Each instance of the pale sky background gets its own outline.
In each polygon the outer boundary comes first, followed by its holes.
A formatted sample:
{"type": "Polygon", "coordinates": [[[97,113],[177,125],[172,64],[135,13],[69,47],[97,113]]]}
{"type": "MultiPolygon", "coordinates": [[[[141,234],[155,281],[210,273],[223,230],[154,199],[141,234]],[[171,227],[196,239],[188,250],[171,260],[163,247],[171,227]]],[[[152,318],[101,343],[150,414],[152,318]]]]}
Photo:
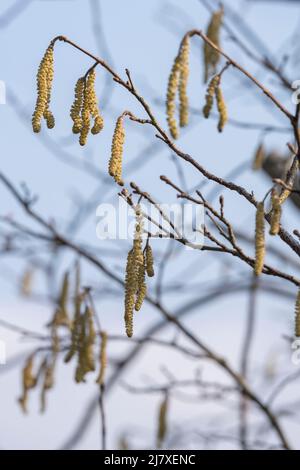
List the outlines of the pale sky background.
{"type": "MultiPolygon", "coordinates": [[[[95,40],[90,0],[22,0],[27,6],[8,26],[1,23],[1,17],[15,3],[11,0],[2,0],[0,4],[0,78],[7,85],[7,105],[0,105],[1,139],[1,169],[17,186],[24,181],[33,194],[40,195],[36,207],[48,220],[55,218],[61,230],[66,230],[64,220],[76,215],[76,201],[90,199],[93,194],[99,194],[99,202],[116,202],[118,189],[111,184],[109,188],[94,175],[89,176],[62,161],[56,150],[60,147],[78,164],[93,162],[105,176],[115,118],[126,108],[143,118],[143,111],[124,90],[115,86],[112,96],[104,96],[106,73],[99,69],[97,76],[97,89],[101,100],[110,99],[104,113],[106,126],[101,135],[90,138],[86,148],[80,148],[75,137],[71,135],[69,112],[75,81],[91,66],[91,61],[66,44],[58,43],[55,49],[55,76],[52,105],[56,120],[56,128],[36,136],[31,131],[31,115],[36,97],[35,78],[38,64],[51,39],[62,34],[112,63],[123,77],[125,67],[129,68],[136,86],[149,102],[165,127],[164,111],[156,101],[164,100],[168,75],[182,35],[190,28],[205,28],[209,17],[204,7],[196,0],[150,0],[101,0],[102,24],[106,44],[95,40]]],[[[23,416],[16,401],[20,391],[20,365],[10,370],[0,365],[0,449],[54,449],[60,447],[73,429],[89,400],[96,393],[92,378],[88,384],[75,386],[72,379],[74,365],[61,365],[54,391],[49,394],[48,409],[44,416],[39,415],[35,392],[31,396],[29,416],[23,416]]],[[[260,132],[238,129],[228,126],[223,135],[218,134],[214,120],[206,121],[200,115],[193,118],[190,127],[179,140],[179,146],[189,152],[215,174],[225,176],[240,163],[249,161],[260,138],[260,132]]],[[[293,315],[293,288],[285,285],[292,298],[285,300],[264,296],[259,298],[259,315],[252,367],[252,385],[260,388],[255,372],[271,355],[279,369],[287,374],[293,370],[288,347],[282,340],[282,334],[291,334],[293,315]]],[[[208,305],[186,320],[186,324],[195,329],[205,341],[234,362],[240,346],[248,298],[242,293],[208,305]]],[[[131,396],[117,385],[107,399],[108,434],[109,446],[114,448],[120,435],[128,430],[133,433],[133,446],[142,447],[154,444],[156,414],[159,396],[131,396]]],[[[242,12],[276,57],[285,50],[286,41],[299,23],[299,6],[263,2],[259,5],[244,1],[227,0],[227,4],[242,12]]],[[[25,265],[13,258],[1,258],[0,283],[0,318],[41,331],[53,312],[47,304],[22,300],[18,295],[14,280],[20,278],[25,265]]],[[[240,88],[241,76],[230,70],[224,79],[224,92],[228,99],[229,116],[235,119],[286,126],[285,120],[273,106],[263,107],[253,92],[253,86],[240,88]]],[[[165,146],[156,143],[158,151],[154,155],[144,150],[144,169],[136,168],[133,174],[125,171],[126,183],[132,179],[163,202],[176,201],[175,193],[160,182],[159,175],[166,174],[175,181],[178,173],[165,146]]],[[[124,380],[131,383],[142,384],[158,380],[160,367],[167,363],[170,370],[179,371],[188,378],[197,365],[166,350],[147,348],[129,370],[124,380]]],[[[213,424],[218,412],[223,413],[225,429],[231,429],[232,423],[229,413],[216,407],[177,403],[171,409],[171,424],[174,429],[185,422],[213,424]]],[[[112,261],[121,274],[124,270],[127,242],[108,241],[104,248],[96,237],[96,219],[97,197],[94,197],[89,219],[81,223],[79,232],[70,232],[71,236],[101,249],[120,249],[120,257],[112,261]]],[[[126,139],[125,164],[130,163],[142,150],[155,141],[153,130],[126,121],[126,139]]],[[[201,110],[205,93],[202,77],[201,45],[196,37],[192,46],[190,97],[193,107],[201,110]]],[[[97,304],[105,327],[110,333],[123,334],[122,297],[117,297],[112,301],[105,298],[97,304]]],[[[238,196],[226,193],[226,206],[231,220],[253,233],[254,210],[238,196]]],[[[189,274],[193,283],[199,282],[199,291],[219,276],[219,269],[210,255],[202,254],[198,261],[202,268],[199,274],[197,263],[189,274]]],[[[254,174],[249,170],[239,176],[237,182],[256,194],[257,198],[263,197],[270,183],[264,175],[254,174]]],[[[30,350],[30,343],[21,341],[19,336],[0,327],[0,338],[6,341],[8,359],[17,353],[30,350]]],[[[100,448],[98,409],[88,431],[77,448],[90,449],[100,448]]],[[[0,215],[11,214],[25,223],[27,219],[22,215],[7,191],[0,184],[0,215]]],[[[240,50],[226,40],[226,50],[263,81],[266,75],[241,54],[240,50]]],[[[174,263],[170,276],[174,280],[195,257],[194,251],[185,251],[174,263]]],[[[136,323],[137,334],[160,318],[146,305],[136,323]]],[[[266,144],[284,151],[289,135],[267,135],[266,144]]],[[[101,274],[87,266],[84,272],[86,284],[101,285],[101,274]]],[[[189,188],[202,181],[201,175],[184,165],[185,176],[189,188]]],[[[299,432],[299,424],[287,420],[286,425],[290,439],[299,432]]],[[[238,279],[243,280],[250,271],[241,264],[236,263],[238,279]]],[[[125,342],[111,352],[114,358],[130,347],[125,342]]],[[[300,214],[289,207],[284,218],[294,221],[300,214]]],[[[178,308],[178,297],[168,296],[168,307],[178,308]]],[[[66,269],[71,258],[59,259],[61,270],[66,269]]],[[[219,372],[210,369],[205,378],[221,377],[219,372]]],[[[198,447],[195,439],[183,444],[186,448],[198,447]]],[[[37,278],[38,291],[45,288],[43,279],[37,278]]],[[[166,247],[156,240],[154,250],[166,247]]],[[[292,104],[288,96],[284,103],[292,110],[292,104]]],[[[181,302],[190,296],[188,292],[183,292],[181,302]]],[[[172,331],[164,332],[162,337],[172,337],[172,331]]],[[[215,186],[209,184],[206,195],[215,186]]]]}

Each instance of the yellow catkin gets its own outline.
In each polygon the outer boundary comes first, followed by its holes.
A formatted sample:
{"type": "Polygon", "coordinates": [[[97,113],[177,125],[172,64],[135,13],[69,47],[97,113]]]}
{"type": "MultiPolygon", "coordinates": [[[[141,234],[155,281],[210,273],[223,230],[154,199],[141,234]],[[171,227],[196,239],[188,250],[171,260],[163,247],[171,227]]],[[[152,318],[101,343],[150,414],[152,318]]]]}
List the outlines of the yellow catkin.
{"type": "Polygon", "coordinates": [[[95,369],[94,349],[94,345],[96,337],[96,333],[94,325],[94,317],[92,309],[89,307],[87,307],[85,313],[85,318],[87,333],[86,337],[85,352],[86,372],[94,371],[95,369]]]}
{"type": "Polygon", "coordinates": [[[43,57],[38,69],[37,76],[37,97],[35,109],[32,118],[32,123],[33,131],[37,133],[41,131],[41,124],[42,118],[45,118],[48,128],[53,128],[55,124],[54,117],[49,108],[50,105],[52,85],[54,73],[54,54],[53,45],[50,45],[47,49],[43,57]]]}
{"type": "Polygon", "coordinates": [[[148,277],[154,277],[154,265],[153,254],[151,246],[149,244],[146,246],[145,253],[145,258],[146,270],[148,277]]]}
{"type": "Polygon", "coordinates": [[[255,262],[255,273],[258,277],[262,272],[264,264],[265,250],[265,231],[264,208],[264,202],[259,202],[257,208],[256,217],[255,240],[255,249],[256,253],[255,262]]]}
{"type": "Polygon", "coordinates": [[[100,113],[98,105],[98,101],[95,89],[95,85],[96,75],[95,69],[92,69],[89,74],[87,79],[87,83],[89,102],[89,107],[91,115],[92,116],[94,120],[94,124],[91,130],[92,135],[93,134],[97,134],[103,129],[104,123],[103,119],[100,113]]]}
{"type": "Polygon", "coordinates": [[[77,81],[75,86],[74,95],[74,100],[72,106],[71,105],[70,115],[73,122],[72,132],[75,134],[79,134],[81,132],[82,126],[82,119],[81,114],[83,103],[83,97],[84,93],[85,81],[83,77],[80,77],[77,81]]]}
{"type": "Polygon", "coordinates": [[[226,105],[221,88],[218,86],[215,90],[217,105],[218,110],[219,114],[219,119],[218,128],[219,132],[222,132],[228,120],[227,109],[226,105]]]}
{"type": "Polygon", "coordinates": [[[189,75],[189,63],[190,43],[190,39],[188,35],[183,40],[180,52],[180,65],[179,88],[179,102],[180,106],[179,110],[180,116],[180,126],[184,127],[188,125],[189,117],[189,102],[187,92],[187,87],[189,75]]]}
{"type": "Polygon", "coordinates": [[[157,437],[157,448],[161,448],[166,437],[167,433],[167,423],[168,401],[168,395],[166,394],[163,399],[159,406],[158,416],[157,437]]]}
{"type": "Polygon", "coordinates": [[[122,114],[117,120],[113,136],[111,150],[111,157],[109,163],[109,173],[119,185],[121,186],[125,185],[122,179],[122,167],[123,151],[125,139],[125,132],[124,128],[123,121],[124,116],[122,114]]]}
{"type": "Polygon", "coordinates": [[[105,331],[101,331],[100,335],[101,339],[100,351],[100,355],[99,359],[100,363],[100,369],[99,374],[96,381],[99,385],[103,385],[104,383],[106,367],[107,367],[107,334],[105,331]]]}
{"type": "Polygon", "coordinates": [[[85,80],[85,83],[83,95],[83,102],[81,112],[81,116],[82,124],[80,132],[79,142],[81,146],[82,146],[86,145],[90,128],[90,118],[89,97],[89,91],[90,91],[87,85],[87,80],[85,80]]]}
{"type": "Polygon", "coordinates": [[[28,397],[28,391],[36,386],[37,382],[37,380],[34,374],[33,375],[34,360],[34,356],[30,355],[26,361],[22,373],[22,388],[23,390],[22,395],[19,399],[19,402],[24,413],[28,412],[27,411],[28,397]]]}
{"type": "MultiPolygon", "coordinates": [[[[219,52],[212,48],[208,43],[204,42],[204,70],[205,68],[204,77],[204,82],[206,83],[212,74],[213,75],[216,71],[216,69],[220,59],[220,55],[219,52]]],[[[206,35],[218,48],[220,44],[220,29],[222,24],[223,16],[223,8],[213,14],[207,29],[206,35]]]]}
{"type": "Polygon", "coordinates": [[[68,312],[68,308],[67,303],[68,305],[69,285],[69,274],[65,273],[63,280],[63,281],[59,298],[58,307],[56,314],[55,320],[56,326],[63,326],[70,327],[70,321],[68,312]]]}
{"type": "Polygon", "coordinates": [[[142,306],[142,305],[147,293],[147,288],[145,278],[145,269],[146,271],[145,265],[145,261],[143,258],[143,263],[140,264],[138,272],[138,283],[136,299],[135,306],[135,310],[139,312],[142,306]]]}
{"type": "Polygon", "coordinates": [[[215,93],[216,93],[215,89],[219,86],[220,82],[220,77],[221,76],[217,75],[210,80],[207,90],[206,95],[206,102],[204,107],[203,108],[203,114],[205,118],[209,118],[211,112],[213,107],[215,93]]]}
{"type": "Polygon", "coordinates": [[[31,295],[32,291],[33,271],[33,269],[29,268],[30,269],[26,269],[22,277],[21,282],[21,293],[24,297],[28,297],[31,295]]]}
{"type": "Polygon", "coordinates": [[[171,136],[176,140],[179,136],[179,132],[177,123],[175,115],[176,111],[176,96],[180,81],[180,68],[181,70],[180,58],[181,57],[177,56],[172,67],[168,82],[167,94],[166,105],[166,112],[168,125],[171,136]]]}
{"type": "MultiPolygon", "coordinates": [[[[292,188],[295,182],[295,178],[296,178],[298,172],[299,166],[298,160],[294,159],[291,167],[288,173],[286,183],[288,186],[292,188]]],[[[291,193],[290,189],[283,188],[281,193],[280,196],[280,203],[282,204],[287,200],[291,193]]]]}
{"type": "Polygon", "coordinates": [[[265,152],[265,150],[263,144],[259,144],[255,152],[253,160],[252,169],[256,171],[261,169],[266,155],[265,152]]]}
{"type": "Polygon", "coordinates": [[[296,337],[300,337],[300,288],[297,295],[297,297],[295,307],[295,335],[296,337]]]}
{"type": "Polygon", "coordinates": [[[66,355],[64,359],[66,363],[72,359],[76,353],[78,349],[80,331],[81,325],[80,327],[81,318],[80,320],[81,310],[81,306],[83,297],[80,293],[80,267],[79,262],[76,266],[76,278],[75,282],[74,303],[74,315],[73,320],[71,326],[71,342],[69,350],[66,355]]]}
{"type": "Polygon", "coordinates": [[[132,337],[133,333],[133,311],[136,305],[138,308],[142,297],[142,292],[138,304],[137,302],[137,298],[139,291],[139,281],[142,288],[141,277],[141,269],[144,268],[144,259],[142,247],[143,220],[140,206],[138,204],[135,209],[136,213],[136,223],[133,247],[128,254],[127,261],[125,281],[125,311],[124,318],[127,337],[132,337]]]}
{"type": "Polygon", "coordinates": [[[45,365],[43,369],[44,375],[44,377],[41,391],[40,402],[40,413],[44,413],[46,409],[46,395],[49,390],[53,388],[54,384],[54,374],[56,362],[56,357],[54,356],[51,360],[49,364],[45,363],[45,365]]]}
{"type": "Polygon", "coordinates": [[[282,207],[281,207],[279,195],[277,194],[275,190],[273,190],[272,193],[272,207],[271,218],[270,231],[270,235],[274,235],[273,236],[278,234],[280,229],[280,224],[282,211],[282,207]]]}

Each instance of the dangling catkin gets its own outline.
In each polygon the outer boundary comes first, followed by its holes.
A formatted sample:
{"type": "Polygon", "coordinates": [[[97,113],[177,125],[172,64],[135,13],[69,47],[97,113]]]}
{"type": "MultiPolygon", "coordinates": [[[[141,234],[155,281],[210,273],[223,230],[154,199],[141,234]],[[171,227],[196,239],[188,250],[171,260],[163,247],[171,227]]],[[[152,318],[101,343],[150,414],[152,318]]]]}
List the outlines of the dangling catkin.
{"type": "Polygon", "coordinates": [[[100,335],[101,339],[100,352],[100,369],[98,377],[96,381],[99,385],[103,385],[104,384],[105,374],[107,363],[107,334],[105,331],[101,331],[100,335]]]}
{"type": "Polygon", "coordinates": [[[146,246],[145,253],[145,258],[146,270],[148,277],[154,277],[154,267],[153,254],[151,246],[149,244],[146,246]]]}
{"type": "Polygon", "coordinates": [[[41,124],[42,118],[45,118],[48,128],[53,128],[55,124],[53,116],[49,108],[50,104],[51,96],[52,83],[54,74],[54,54],[53,45],[50,45],[47,49],[43,57],[38,69],[37,76],[37,99],[35,109],[32,118],[32,123],[33,131],[37,133],[41,131],[41,124]]]}
{"type": "Polygon", "coordinates": [[[258,277],[262,272],[264,264],[265,248],[265,231],[264,208],[264,203],[260,202],[257,206],[256,218],[255,239],[255,249],[256,253],[255,264],[255,273],[258,277]]]}
{"type": "Polygon", "coordinates": [[[122,168],[123,150],[125,138],[125,132],[124,128],[123,121],[124,116],[122,114],[117,120],[113,136],[112,142],[111,153],[111,157],[109,163],[109,173],[119,185],[121,186],[125,185],[122,179],[122,168]]]}
{"type": "Polygon", "coordinates": [[[103,128],[104,124],[103,119],[100,113],[98,106],[98,101],[95,89],[95,84],[96,74],[95,69],[92,69],[89,74],[87,80],[88,97],[90,113],[94,120],[94,125],[91,130],[91,133],[95,135],[99,133],[103,128]]]}
{"type": "Polygon", "coordinates": [[[144,292],[143,281],[141,274],[141,269],[144,268],[144,258],[142,248],[142,240],[143,220],[140,206],[138,204],[135,209],[136,213],[136,223],[133,247],[128,254],[127,261],[125,281],[125,312],[124,317],[127,337],[132,337],[133,333],[133,311],[135,306],[140,307],[139,303],[143,300],[142,297],[144,292]],[[140,288],[141,286],[140,299],[135,298],[140,288]],[[138,299],[140,301],[136,303],[138,299]]]}
{"type": "Polygon", "coordinates": [[[24,413],[28,412],[27,411],[28,395],[28,391],[36,386],[37,382],[37,380],[33,373],[34,360],[34,356],[30,355],[27,360],[24,366],[22,373],[22,381],[23,391],[22,395],[19,399],[19,402],[24,413]]]}
{"type": "Polygon", "coordinates": [[[166,108],[167,120],[170,133],[173,138],[176,139],[179,137],[179,133],[176,119],[175,115],[176,109],[176,96],[180,80],[180,63],[179,56],[177,56],[172,67],[168,82],[167,95],[166,104],[166,108]]]}
{"type": "MultiPolygon", "coordinates": [[[[220,55],[219,52],[212,48],[208,43],[204,42],[204,66],[205,70],[204,77],[204,82],[206,83],[211,75],[213,75],[216,71],[216,69],[220,59],[220,55]]],[[[220,29],[222,24],[223,16],[223,9],[221,9],[213,14],[206,33],[207,36],[218,48],[220,44],[220,29]]]]}
{"type": "Polygon", "coordinates": [[[74,100],[72,106],[71,105],[70,115],[73,122],[72,132],[75,134],[79,134],[81,132],[82,126],[82,119],[81,114],[83,103],[83,97],[84,93],[85,81],[83,77],[80,77],[77,81],[75,86],[74,95],[74,100]]]}
{"type": "Polygon", "coordinates": [[[181,47],[179,60],[180,62],[179,90],[179,102],[180,108],[179,106],[180,120],[180,127],[184,127],[188,125],[189,115],[189,102],[187,92],[187,87],[189,75],[189,60],[190,44],[190,40],[189,36],[185,36],[181,47]]]}
{"type": "Polygon", "coordinates": [[[89,91],[90,91],[87,85],[87,80],[85,80],[85,83],[83,95],[83,102],[81,112],[82,125],[81,127],[79,141],[80,145],[83,146],[87,143],[87,140],[90,128],[90,118],[89,97],[89,91]]]}
{"type": "Polygon", "coordinates": [[[157,437],[157,448],[161,448],[162,445],[165,439],[167,432],[167,423],[168,401],[168,395],[167,392],[161,403],[160,403],[158,415],[157,437]]]}
{"type": "Polygon", "coordinates": [[[217,75],[210,80],[207,90],[206,95],[206,101],[205,105],[203,109],[203,114],[205,118],[209,118],[212,108],[213,108],[214,98],[216,92],[216,88],[219,86],[220,82],[220,77],[221,76],[217,75]]]}
{"type": "Polygon", "coordinates": [[[296,337],[300,337],[300,288],[298,291],[295,307],[295,335],[296,337]]]}
{"type": "Polygon", "coordinates": [[[68,304],[69,284],[69,274],[65,273],[61,289],[58,305],[58,309],[56,313],[55,320],[56,326],[63,326],[70,327],[70,321],[68,313],[67,302],[68,304]]]}
{"type": "Polygon", "coordinates": [[[219,132],[222,132],[228,120],[227,109],[226,105],[221,88],[220,86],[217,86],[215,90],[216,96],[217,106],[219,114],[219,119],[218,128],[219,132]]]}
{"type": "Polygon", "coordinates": [[[282,207],[281,207],[279,195],[277,194],[275,190],[273,190],[272,193],[272,205],[271,220],[270,231],[270,235],[274,235],[273,236],[278,234],[280,229],[280,224],[282,211],[282,207]]]}
{"type": "Polygon", "coordinates": [[[254,155],[252,167],[253,170],[259,170],[262,168],[263,162],[265,158],[265,150],[263,144],[261,144],[263,143],[259,144],[254,155]]]}
{"type": "Polygon", "coordinates": [[[145,265],[145,261],[143,258],[143,263],[140,264],[138,272],[138,278],[137,283],[138,283],[136,300],[135,305],[135,310],[139,312],[142,306],[142,305],[147,293],[147,288],[145,278],[145,269],[146,271],[145,265]]]}

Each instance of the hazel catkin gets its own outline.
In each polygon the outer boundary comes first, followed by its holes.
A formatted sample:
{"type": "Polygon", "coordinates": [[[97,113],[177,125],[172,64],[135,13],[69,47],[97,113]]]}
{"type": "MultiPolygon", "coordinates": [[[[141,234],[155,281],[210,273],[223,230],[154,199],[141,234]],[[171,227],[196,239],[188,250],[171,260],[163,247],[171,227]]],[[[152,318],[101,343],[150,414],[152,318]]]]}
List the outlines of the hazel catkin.
{"type": "MultiPolygon", "coordinates": [[[[213,48],[206,42],[204,42],[204,82],[206,83],[212,74],[213,75],[216,71],[216,69],[220,59],[220,55],[218,51],[213,48]]],[[[220,31],[222,23],[223,17],[223,8],[215,12],[212,16],[206,32],[207,37],[219,48],[220,42],[220,31]]]]}
{"type": "Polygon", "coordinates": [[[167,392],[165,396],[164,396],[162,401],[159,406],[158,416],[157,437],[157,448],[161,448],[166,436],[167,432],[167,416],[169,400],[167,392]]]}
{"type": "Polygon", "coordinates": [[[145,260],[146,270],[148,277],[154,277],[154,264],[152,248],[151,247],[149,243],[146,247],[145,252],[145,260]]]}
{"type": "Polygon", "coordinates": [[[187,92],[187,87],[189,75],[189,60],[190,44],[190,40],[189,36],[185,36],[181,47],[179,59],[180,63],[179,88],[179,99],[180,127],[184,127],[188,125],[189,115],[189,102],[187,92]]]}
{"type": "Polygon", "coordinates": [[[81,112],[83,104],[83,97],[84,93],[85,81],[83,77],[80,77],[77,81],[75,86],[74,95],[74,100],[72,106],[71,105],[70,115],[73,122],[72,132],[75,134],[79,134],[81,132],[82,126],[82,121],[81,112]]]}
{"type": "Polygon", "coordinates": [[[121,115],[117,120],[113,136],[111,150],[111,157],[109,163],[109,173],[119,185],[121,186],[125,185],[122,179],[122,168],[123,150],[125,139],[125,132],[123,122],[124,115],[121,115]]]}
{"type": "Polygon", "coordinates": [[[49,108],[50,106],[52,85],[54,74],[54,49],[52,43],[47,49],[43,57],[38,69],[37,76],[37,97],[35,109],[32,118],[32,123],[33,131],[37,133],[41,131],[41,123],[43,117],[46,120],[47,126],[50,129],[54,127],[55,123],[54,117],[52,113],[49,108]]]}
{"type": "Polygon", "coordinates": [[[272,193],[272,209],[271,216],[270,231],[270,235],[274,236],[278,234],[280,229],[280,223],[281,219],[282,209],[279,196],[275,190],[273,190],[272,193]]]}
{"type": "Polygon", "coordinates": [[[265,231],[264,208],[264,202],[259,202],[257,206],[256,217],[255,240],[255,249],[256,253],[255,262],[255,275],[258,276],[261,274],[264,266],[265,248],[265,231]]]}
{"type": "Polygon", "coordinates": [[[102,385],[104,384],[105,374],[106,369],[107,365],[107,334],[105,331],[101,331],[100,335],[101,339],[100,350],[100,369],[98,377],[96,381],[97,384],[102,385]]]}
{"type": "Polygon", "coordinates": [[[219,85],[220,81],[220,77],[221,76],[217,75],[210,80],[207,90],[206,95],[206,102],[204,107],[203,108],[203,114],[205,118],[209,118],[211,112],[213,107],[215,92],[216,89],[219,85]]]}
{"type": "Polygon", "coordinates": [[[216,95],[217,109],[218,107],[219,117],[218,128],[219,132],[222,132],[228,120],[227,109],[225,101],[223,95],[223,93],[220,86],[217,86],[215,90],[216,95]]]}

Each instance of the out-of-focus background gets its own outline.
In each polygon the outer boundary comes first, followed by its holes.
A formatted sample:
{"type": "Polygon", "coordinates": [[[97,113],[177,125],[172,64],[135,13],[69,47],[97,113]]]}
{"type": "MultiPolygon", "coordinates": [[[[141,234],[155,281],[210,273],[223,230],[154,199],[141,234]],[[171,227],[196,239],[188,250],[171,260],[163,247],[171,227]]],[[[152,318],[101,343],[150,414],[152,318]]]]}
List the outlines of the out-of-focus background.
{"type": "MultiPolygon", "coordinates": [[[[62,34],[108,62],[125,78],[125,67],[130,70],[136,87],[152,106],[161,123],[166,127],[164,104],[168,76],[182,36],[191,28],[206,29],[210,16],[209,8],[217,8],[217,2],[192,0],[141,1],[135,0],[2,0],[0,7],[0,79],[6,84],[6,104],[0,104],[1,136],[1,171],[15,184],[38,196],[35,207],[47,221],[53,220],[62,233],[86,246],[122,278],[130,240],[99,240],[96,235],[96,209],[101,202],[118,204],[118,190],[106,173],[115,119],[127,108],[141,118],[144,112],[125,90],[117,86],[103,69],[97,69],[97,90],[105,124],[103,133],[90,137],[86,147],[81,148],[71,130],[69,112],[76,80],[92,65],[92,61],[67,44],[57,43],[55,49],[55,74],[52,103],[57,126],[51,131],[44,129],[40,135],[32,134],[31,118],[36,96],[36,70],[50,39],[62,34]]],[[[54,449],[63,447],[98,449],[100,445],[100,429],[96,390],[93,377],[86,384],[74,385],[74,364],[59,364],[55,388],[49,394],[46,414],[40,415],[36,391],[31,394],[28,415],[23,414],[17,402],[21,389],[21,369],[26,356],[34,346],[33,341],[12,328],[10,324],[43,333],[53,313],[53,306],[48,296],[59,289],[62,273],[73,265],[74,257],[69,251],[48,252],[50,247],[26,236],[17,240],[17,249],[10,254],[1,249],[0,290],[0,319],[9,325],[0,322],[0,339],[6,343],[7,365],[0,365],[0,449],[54,449]],[[22,277],[28,268],[33,268],[33,296],[25,299],[20,293],[22,277]],[[44,270],[51,265],[56,274],[52,276],[44,270]]],[[[287,121],[259,90],[233,68],[224,75],[223,86],[231,121],[223,134],[217,133],[215,119],[206,121],[201,114],[206,87],[203,83],[202,45],[198,37],[192,41],[189,93],[193,113],[189,127],[183,132],[178,144],[211,172],[237,182],[261,199],[272,184],[266,172],[252,172],[251,159],[262,138],[267,150],[287,154],[287,142],[292,140],[287,121]],[[264,126],[275,127],[270,133],[264,126]]],[[[199,253],[176,246],[174,241],[155,240],[152,244],[161,283],[161,301],[174,313],[190,305],[183,321],[206,342],[238,368],[252,275],[250,267],[224,254],[199,253]]],[[[146,345],[107,392],[106,402],[108,448],[119,448],[124,435],[132,448],[154,447],[160,394],[129,393],[124,384],[145,387],[165,382],[169,373],[181,380],[193,378],[196,369],[207,380],[227,380],[218,368],[188,358],[167,348],[146,345]]],[[[151,129],[126,120],[126,143],[124,157],[124,177],[126,183],[133,181],[164,203],[176,202],[176,193],[161,182],[158,176],[165,174],[187,190],[200,186],[208,199],[215,203],[220,193],[224,194],[227,217],[244,236],[253,238],[255,211],[244,199],[209,182],[203,186],[204,178],[187,164],[180,164],[164,144],[156,139],[151,129]]],[[[299,370],[292,364],[290,342],[285,339],[293,334],[293,313],[296,288],[283,280],[263,279],[266,288],[259,291],[248,381],[255,390],[267,398],[281,380],[299,370]]],[[[259,2],[226,0],[225,17],[233,29],[252,48],[284,68],[291,81],[300,79],[299,58],[299,2],[259,2]]],[[[188,390],[171,400],[169,416],[169,448],[237,448],[238,404],[232,399],[223,403],[201,400],[195,390],[188,390]]],[[[93,288],[102,325],[110,334],[124,335],[122,291],[95,268],[83,262],[84,284],[93,288]]],[[[270,88],[289,109],[294,109],[290,93],[283,89],[275,78],[247,56],[225,30],[222,34],[222,46],[228,53],[270,88]]],[[[299,449],[298,382],[294,381],[274,403],[291,443],[299,449]],[[292,414],[284,409],[286,404],[294,403],[292,414]]],[[[276,239],[271,245],[282,253],[281,257],[268,253],[269,261],[281,269],[299,276],[298,259],[276,239]]],[[[28,220],[5,187],[0,184],[0,214],[28,225],[28,220]]],[[[162,320],[159,313],[147,303],[136,318],[135,332],[138,337],[162,320]]],[[[125,340],[109,344],[109,374],[116,362],[128,355],[133,346],[125,340]]],[[[282,218],[287,229],[296,229],[300,211],[288,201],[282,218]]],[[[262,441],[277,443],[274,435],[264,428],[265,422],[253,414],[252,441],[259,429],[262,441]]],[[[158,331],[158,338],[173,340],[175,329],[168,327],[158,331]]],[[[157,281],[156,277],[150,283],[150,292],[157,295],[157,281]]],[[[254,256],[253,243],[245,244],[248,255],[254,256]]],[[[7,226],[1,223],[2,246],[7,226]]]]}

